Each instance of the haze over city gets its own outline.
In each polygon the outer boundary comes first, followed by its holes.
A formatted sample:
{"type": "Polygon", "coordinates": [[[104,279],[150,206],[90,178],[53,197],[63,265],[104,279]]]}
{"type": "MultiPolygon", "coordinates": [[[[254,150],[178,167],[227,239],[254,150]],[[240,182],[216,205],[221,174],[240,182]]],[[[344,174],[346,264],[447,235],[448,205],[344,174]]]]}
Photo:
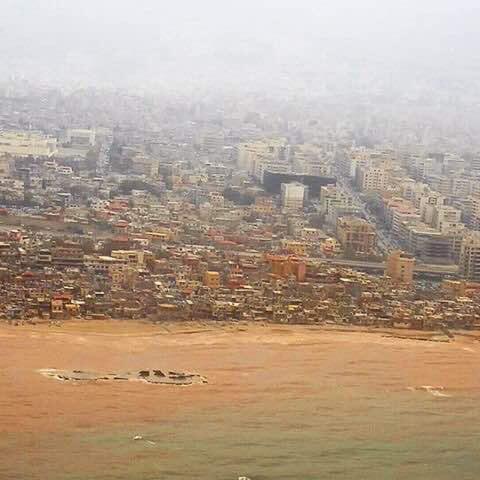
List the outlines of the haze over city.
{"type": "Polygon", "coordinates": [[[69,2],[52,1],[5,0],[2,11],[1,74],[3,78],[14,75],[71,88],[75,85],[170,89],[194,86],[237,89],[284,88],[319,88],[332,77],[341,81],[340,88],[348,91],[373,78],[386,83],[389,88],[411,88],[417,83],[429,82],[454,88],[466,85],[477,79],[479,62],[478,53],[480,10],[475,1],[363,1],[255,1],[229,2],[221,0],[165,2],[147,0],[135,3],[123,0],[85,1],[73,8],[69,2]]]}
{"type": "Polygon", "coordinates": [[[0,480],[146,480],[235,479],[239,480],[474,479],[480,470],[478,434],[480,382],[480,6],[477,1],[180,0],[176,2],[145,0],[2,0],[0,34],[0,480]]]}

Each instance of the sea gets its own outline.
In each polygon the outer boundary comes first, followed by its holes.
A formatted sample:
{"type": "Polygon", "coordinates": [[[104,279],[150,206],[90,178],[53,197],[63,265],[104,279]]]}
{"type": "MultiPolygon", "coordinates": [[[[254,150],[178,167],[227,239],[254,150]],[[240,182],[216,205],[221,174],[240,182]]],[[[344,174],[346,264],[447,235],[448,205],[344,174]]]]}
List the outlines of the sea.
{"type": "Polygon", "coordinates": [[[153,337],[137,338],[52,334],[42,333],[28,338],[22,331],[4,341],[0,357],[0,480],[236,480],[240,477],[256,480],[475,480],[480,479],[480,350],[475,342],[463,345],[459,340],[446,344],[397,340],[375,335],[304,333],[251,332],[226,335],[153,337]],[[179,367],[195,366],[195,371],[207,376],[210,384],[185,387],[132,384],[106,385],[71,385],[46,378],[33,370],[38,367],[121,369],[167,364],[179,367]]]}
{"type": "MultiPolygon", "coordinates": [[[[1,441],[16,442],[24,452],[23,458],[12,466],[7,459],[0,467],[0,479],[5,480],[179,480],[202,479],[235,480],[242,476],[255,480],[385,479],[464,480],[480,478],[480,411],[478,397],[464,392],[449,392],[430,386],[374,394],[362,388],[360,378],[358,384],[336,389],[305,398],[294,396],[216,408],[191,409],[171,419],[145,424],[127,424],[110,428],[77,430],[69,433],[41,435],[23,433],[1,441]]],[[[140,404],[131,408],[143,408],[140,404]]]]}

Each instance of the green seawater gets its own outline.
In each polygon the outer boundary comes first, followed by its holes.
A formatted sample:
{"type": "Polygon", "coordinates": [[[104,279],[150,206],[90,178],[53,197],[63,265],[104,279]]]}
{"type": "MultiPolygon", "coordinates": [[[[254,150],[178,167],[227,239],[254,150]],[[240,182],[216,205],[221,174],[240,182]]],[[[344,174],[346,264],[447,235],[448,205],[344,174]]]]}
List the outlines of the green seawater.
{"type": "Polygon", "coordinates": [[[424,390],[372,392],[357,386],[330,390],[306,397],[290,395],[228,405],[221,408],[189,409],[168,420],[135,425],[119,424],[108,429],[80,429],[62,434],[49,435],[32,432],[2,437],[0,447],[17,454],[2,457],[0,480],[127,480],[210,479],[227,480],[245,476],[253,480],[387,479],[404,480],[467,480],[480,478],[480,413],[478,392],[445,392],[449,397],[436,396],[424,390]],[[132,440],[135,435],[141,435],[143,440],[132,440]]]}

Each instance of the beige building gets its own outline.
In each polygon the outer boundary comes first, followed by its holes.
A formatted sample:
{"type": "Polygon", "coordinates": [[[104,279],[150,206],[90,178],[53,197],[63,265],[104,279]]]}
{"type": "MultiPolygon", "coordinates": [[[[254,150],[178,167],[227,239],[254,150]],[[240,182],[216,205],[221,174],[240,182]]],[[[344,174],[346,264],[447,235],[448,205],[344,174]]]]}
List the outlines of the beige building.
{"type": "Polygon", "coordinates": [[[282,239],[281,244],[283,249],[288,251],[295,255],[300,256],[306,256],[307,254],[308,245],[304,242],[301,242],[292,240],[282,239]]]}
{"type": "Polygon", "coordinates": [[[220,288],[220,273],[215,271],[206,271],[204,275],[204,285],[209,288],[216,289],[220,288]]]}
{"type": "Polygon", "coordinates": [[[342,246],[345,251],[357,254],[361,253],[366,254],[370,254],[374,252],[376,244],[376,233],[374,227],[369,223],[366,220],[354,217],[343,217],[338,219],[337,224],[337,237],[342,246]]]}
{"type": "Polygon", "coordinates": [[[223,193],[218,192],[210,192],[209,195],[209,201],[212,206],[217,207],[223,207],[225,202],[223,193]]]}
{"type": "Polygon", "coordinates": [[[333,155],[329,152],[325,152],[322,148],[317,145],[309,144],[304,144],[300,145],[296,145],[290,149],[290,156],[294,169],[298,173],[310,175],[328,176],[332,176],[332,169],[333,155]]]}
{"type": "Polygon", "coordinates": [[[341,157],[339,164],[340,171],[343,175],[351,178],[355,178],[357,173],[357,169],[371,165],[372,163],[371,155],[372,151],[364,147],[360,147],[353,149],[347,154],[341,157]]]}
{"type": "Polygon", "coordinates": [[[470,226],[475,230],[480,230],[480,196],[478,195],[473,195],[470,197],[471,203],[471,211],[470,226]]]}
{"type": "Polygon", "coordinates": [[[383,167],[367,167],[363,168],[357,168],[357,185],[361,191],[385,191],[388,186],[388,180],[389,176],[387,170],[383,167]]]}
{"type": "Polygon", "coordinates": [[[147,155],[141,154],[136,154],[132,159],[132,171],[137,174],[141,175],[145,175],[151,178],[154,178],[158,176],[159,168],[159,159],[153,158],[147,155]]]}
{"type": "Polygon", "coordinates": [[[0,156],[0,177],[9,177],[10,173],[10,159],[8,155],[2,155],[4,156],[0,156]]]}
{"type": "Polygon", "coordinates": [[[266,140],[241,144],[236,147],[237,166],[240,170],[245,171],[259,179],[263,177],[263,171],[269,166],[272,168],[281,163],[282,158],[286,145],[286,140],[282,139],[266,139],[266,140]]]}
{"type": "Polygon", "coordinates": [[[429,191],[429,187],[427,184],[415,181],[414,179],[406,179],[401,181],[399,189],[400,189],[400,195],[405,199],[412,202],[418,209],[420,205],[420,199],[423,195],[429,191]]]}
{"type": "Polygon", "coordinates": [[[272,215],[275,210],[275,206],[273,202],[270,198],[264,197],[257,197],[255,200],[255,204],[250,209],[255,213],[261,215],[272,215]]]}
{"type": "Polygon", "coordinates": [[[25,157],[29,156],[38,157],[49,157],[53,155],[57,152],[57,139],[53,137],[43,135],[39,133],[27,132],[18,132],[7,131],[3,132],[0,132],[0,155],[5,154],[9,154],[13,156],[25,157]]]}
{"type": "Polygon", "coordinates": [[[452,299],[465,296],[467,284],[463,279],[462,281],[446,279],[442,281],[441,287],[442,295],[446,298],[452,298],[452,299]]]}
{"type": "Polygon", "coordinates": [[[139,250],[140,251],[134,250],[112,250],[111,255],[112,258],[120,260],[131,266],[140,266],[144,264],[144,252],[139,250]]]}
{"type": "Polygon", "coordinates": [[[408,284],[412,284],[415,263],[415,259],[413,256],[397,250],[391,253],[387,258],[386,265],[385,274],[397,283],[408,284]]]}

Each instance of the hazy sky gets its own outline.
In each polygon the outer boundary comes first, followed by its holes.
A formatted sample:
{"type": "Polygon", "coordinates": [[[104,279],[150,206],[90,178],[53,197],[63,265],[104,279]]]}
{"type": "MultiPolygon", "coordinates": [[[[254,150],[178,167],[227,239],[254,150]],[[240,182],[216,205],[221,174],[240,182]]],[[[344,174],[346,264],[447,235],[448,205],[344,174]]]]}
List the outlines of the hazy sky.
{"type": "Polygon", "coordinates": [[[326,72],[358,64],[379,74],[397,72],[404,76],[413,69],[433,72],[479,65],[480,25],[480,2],[473,0],[400,0],[341,0],[333,1],[311,0],[175,0],[86,0],[74,2],[70,0],[3,0],[0,30],[0,76],[4,78],[13,74],[43,81],[81,82],[86,84],[107,83],[114,86],[142,82],[211,81],[212,86],[222,82],[239,83],[257,79],[265,84],[286,76],[293,82],[306,70],[319,77],[326,72]]]}

